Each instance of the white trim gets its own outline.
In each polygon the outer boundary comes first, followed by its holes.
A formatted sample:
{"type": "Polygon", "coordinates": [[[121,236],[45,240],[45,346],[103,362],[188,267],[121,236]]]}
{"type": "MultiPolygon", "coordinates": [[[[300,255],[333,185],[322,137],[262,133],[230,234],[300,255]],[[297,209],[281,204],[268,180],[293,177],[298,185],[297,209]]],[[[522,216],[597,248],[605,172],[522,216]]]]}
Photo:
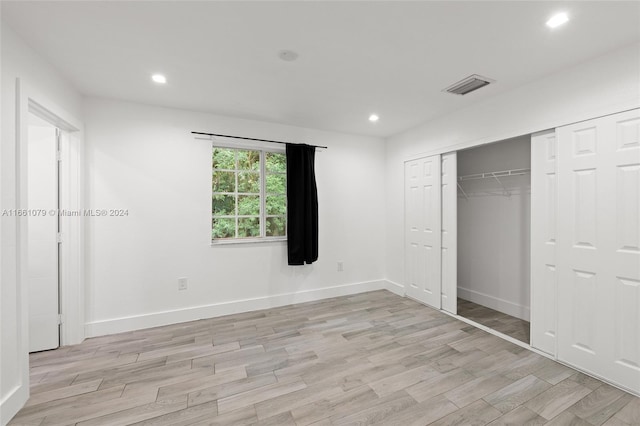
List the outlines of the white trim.
{"type": "MultiPolygon", "coordinates": [[[[0,403],[1,418],[3,425],[6,414],[12,417],[26,402],[29,396],[30,383],[29,378],[29,362],[28,353],[29,341],[27,288],[22,277],[26,277],[27,242],[27,216],[16,218],[16,278],[16,321],[15,325],[16,331],[16,346],[12,349],[16,351],[17,365],[12,367],[17,371],[17,381],[12,384],[13,388],[0,403]]],[[[28,103],[24,97],[24,86],[20,84],[20,79],[16,79],[15,86],[15,106],[16,110],[15,121],[15,205],[17,209],[26,208],[25,204],[27,199],[26,188],[27,171],[25,166],[27,148],[25,143],[21,143],[26,136],[26,125],[20,121],[20,116],[25,116],[28,111],[28,103]]]]}
{"type": "MultiPolygon", "coordinates": [[[[26,208],[27,192],[27,138],[28,114],[32,112],[62,129],[67,135],[61,148],[63,159],[61,164],[60,183],[61,194],[60,205],[61,210],[81,210],[83,206],[83,143],[83,126],[80,121],[53,102],[17,78],[16,85],[18,92],[17,96],[16,137],[16,179],[17,209],[26,208]]],[[[60,252],[61,284],[60,298],[62,313],[67,320],[61,326],[61,345],[80,344],[84,339],[84,316],[85,312],[84,287],[84,217],[61,217],[62,232],[67,236],[60,252]]],[[[26,276],[27,250],[27,221],[25,217],[18,220],[18,285],[22,292],[26,287],[21,278],[26,276]]],[[[24,322],[28,322],[26,315],[28,305],[26,291],[24,291],[24,322]]],[[[28,344],[28,331],[23,335],[28,344]]],[[[25,357],[28,353],[28,349],[24,349],[25,357]]]]}
{"type": "Polygon", "coordinates": [[[21,384],[20,386],[16,386],[7,393],[7,396],[0,401],[0,425],[6,425],[12,419],[25,404],[29,396],[28,387],[21,384]]]}
{"type": "Polygon", "coordinates": [[[264,237],[262,238],[240,238],[218,239],[213,239],[210,244],[211,247],[230,245],[245,244],[253,244],[276,243],[287,243],[287,237],[264,237]]]}
{"type": "Polygon", "coordinates": [[[406,296],[406,292],[405,287],[404,285],[388,280],[384,280],[386,283],[385,289],[399,296],[404,297],[406,296]]]}
{"type": "Polygon", "coordinates": [[[457,313],[458,252],[458,181],[457,151],[441,155],[441,212],[442,230],[441,248],[442,252],[441,261],[441,308],[452,313],[457,313]],[[447,171],[445,175],[445,163],[447,171]]]}
{"type": "Polygon", "coordinates": [[[181,309],[96,321],[86,324],[85,333],[87,337],[93,337],[167,325],[259,310],[324,299],[384,289],[388,288],[385,280],[372,281],[341,285],[330,287],[276,295],[218,303],[181,309]]]}
{"type": "Polygon", "coordinates": [[[509,301],[484,293],[458,286],[458,297],[462,299],[470,301],[504,313],[529,322],[530,316],[530,308],[526,306],[509,301]]]}
{"type": "MultiPolygon", "coordinates": [[[[64,236],[64,240],[60,250],[61,280],[61,312],[65,320],[61,325],[61,345],[68,345],[81,343],[84,339],[85,305],[84,252],[84,235],[85,219],[81,216],[61,216],[60,221],[61,231],[64,236]]],[[[62,161],[60,163],[60,208],[72,211],[82,211],[84,207],[83,188],[84,184],[83,165],[83,137],[82,130],[74,132],[65,132],[61,142],[62,161]]]]}

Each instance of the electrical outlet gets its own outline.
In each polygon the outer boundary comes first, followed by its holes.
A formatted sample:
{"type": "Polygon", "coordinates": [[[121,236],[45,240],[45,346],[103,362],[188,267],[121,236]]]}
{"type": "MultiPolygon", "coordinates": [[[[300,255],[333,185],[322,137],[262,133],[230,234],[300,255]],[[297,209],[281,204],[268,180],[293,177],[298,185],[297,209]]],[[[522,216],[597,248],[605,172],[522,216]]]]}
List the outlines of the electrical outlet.
{"type": "Polygon", "coordinates": [[[343,262],[337,262],[337,271],[340,272],[344,271],[344,267],[343,262]]]}
{"type": "Polygon", "coordinates": [[[180,291],[187,290],[188,288],[188,279],[186,278],[178,278],[178,290],[180,291]]]}

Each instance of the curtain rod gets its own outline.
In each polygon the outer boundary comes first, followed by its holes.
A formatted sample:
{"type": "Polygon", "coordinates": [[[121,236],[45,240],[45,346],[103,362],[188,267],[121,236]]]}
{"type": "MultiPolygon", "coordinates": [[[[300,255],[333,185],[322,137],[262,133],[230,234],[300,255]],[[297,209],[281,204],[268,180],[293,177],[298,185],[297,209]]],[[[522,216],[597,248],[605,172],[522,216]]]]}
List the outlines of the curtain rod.
{"type": "MultiPolygon", "coordinates": [[[[223,137],[230,138],[246,140],[266,142],[273,143],[284,144],[288,144],[289,142],[262,139],[250,138],[237,136],[217,134],[191,131],[192,134],[203,135],[223,137]]],[[[317,148],[328,149],[328,147],[326,146],[312,145],[308,145],[317,148]]]]}

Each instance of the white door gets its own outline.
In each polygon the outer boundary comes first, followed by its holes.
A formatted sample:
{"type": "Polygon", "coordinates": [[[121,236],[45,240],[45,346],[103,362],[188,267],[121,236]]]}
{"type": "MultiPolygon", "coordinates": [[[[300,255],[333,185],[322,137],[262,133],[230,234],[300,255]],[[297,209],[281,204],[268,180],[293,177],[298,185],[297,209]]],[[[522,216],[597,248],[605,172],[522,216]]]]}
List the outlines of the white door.
{"type": "Polygon", "coordinates": [[[556,356],[557,299],[556,232],[556,220],[558,200],[556,166],[557,150],[555,130],[532,134],[531,147],[531,328],[531,346],[552,355],[556,356]]]}
{"type": "Polygon", "coordinates": [[[636,110],[559,128],[557,133],[559,201],[558,228],[558,356],[561,360],[613,381],[636,392],[640,391],[640,110],[636,110]]]}
{"type": "Polygon", "coordinates": [[[441,170],[440,154],[411,161],[405,162],[405,284],[406,294],[410,297],[438,309],[441,308],[441,170]]]}
{"type": "Polygon", "coordinates": [[[457,313],[457,154],[455,152],[442,155],[441,169],[442,207],[442,295],[442,309],[455,314],[457,313]]]}
{"type": "Polygon", "coordinates": [[[59,310],[58,241],[57,237],[58,231],[58,172],[57,159],[58,131],[54,126],[32,115],[28,129],[28,148],[27,155],[28,181],[27,186],[29,211],[27,241],[28,248],[27,259],[29,314],[29,352],[40,351],[59,347],[59,310]]]}

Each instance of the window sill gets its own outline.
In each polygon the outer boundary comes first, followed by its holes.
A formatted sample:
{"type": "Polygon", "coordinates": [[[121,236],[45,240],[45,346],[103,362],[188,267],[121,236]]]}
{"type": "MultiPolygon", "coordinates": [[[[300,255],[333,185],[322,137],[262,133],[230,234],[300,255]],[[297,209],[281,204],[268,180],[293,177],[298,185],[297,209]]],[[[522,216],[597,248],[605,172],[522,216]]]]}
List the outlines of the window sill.
{"type": "Polygon", "coordinates": [[[213,247],[218,246],[239,245],[254,244],[277,243],[287,243],[287,237],[274,237],[272,238],[252,238],[240,239],[218,240],[212,240],[210,246],[213,247]]]}

